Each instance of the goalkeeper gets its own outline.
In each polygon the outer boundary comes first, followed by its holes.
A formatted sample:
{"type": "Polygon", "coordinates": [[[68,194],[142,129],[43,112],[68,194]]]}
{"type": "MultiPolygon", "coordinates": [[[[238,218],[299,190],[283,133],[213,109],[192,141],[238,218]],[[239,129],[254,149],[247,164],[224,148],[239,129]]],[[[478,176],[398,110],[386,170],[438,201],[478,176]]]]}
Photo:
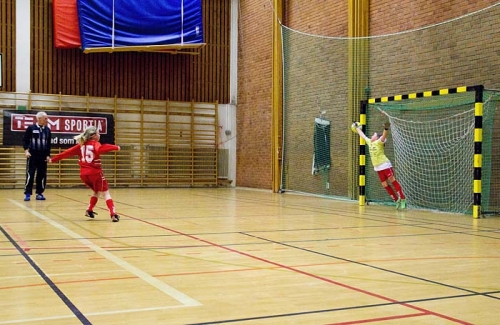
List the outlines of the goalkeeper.
{"type": "Polygon", "coordinates": [[[382,185],[396,203],[396,209],[406,209],[406,198],[398,181],[396,180],[391,162],[387,157],[384,149],[387,133],[390,126],[390,122],[386,122],[384,125],[384,131],[380,137],[376,132],[369,139],[361,129],[361,125],[356,122],[352,127],[353,131],[357,132],[367,143],[372,163],[376,172],[377,172],[382,185]],[[388,184],[387,179],[393,184],[394,189],[388,184]]]}

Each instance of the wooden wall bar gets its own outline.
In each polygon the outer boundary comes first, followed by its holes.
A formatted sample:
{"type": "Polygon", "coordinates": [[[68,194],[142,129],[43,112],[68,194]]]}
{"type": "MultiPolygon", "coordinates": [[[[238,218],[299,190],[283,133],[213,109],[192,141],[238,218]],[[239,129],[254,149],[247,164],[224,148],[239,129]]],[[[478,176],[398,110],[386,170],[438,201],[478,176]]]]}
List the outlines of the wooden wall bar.
{"type": "MultiPolygon", "coordinates": [[[[218,186],[218,103],[169,101],[80,96],[51,95],[45,94],[0,92],[0,115],[4,110],[16,110],[19,106],[28,104],[26,108],[34,111],[45,110],[50,116],[52,111],[91,113],[97,113],[113,115],[115,130],[115,143],[121,146],[121,151],[107,154],[102,156],[104,171],[111,185],[119,187],[214,187],[218,186]]],[[[20,146],[2,145],[0,149],[0,188],[23,188],[26,164],[24,153],[20,146]]],[[[57,164],[49,165],[47,185],[53,187],[82,186],[76,156],[57,164]]],[[[52,156],[65,149],[53,143],[52,156]]],[[[0,144],[3,143],[4,125],[0,122],[0,144]]],[[[53,139],[59,135],[53,133],[53,139]]]]}
{"type": "MultiPolygon", "coordinates": [[[[205,46],[198,50],[198,54],[175,54],[147,52],[84,53],[79,49],[56,49],[53,44],[52,2],[48,0],[32,0],[31,77],[32,92],[39,93],[85,96],[132,98],[140,99],[209,102],[229,103],[229,82],[230,0],[203,0],[203,23],[205,46]]],[[[4,55],[4,70],[3,91],[15,91],[15,32],[14,19],[15,15],[14,0],[1,0],[1,33],[0,50],[4,55]]]]}

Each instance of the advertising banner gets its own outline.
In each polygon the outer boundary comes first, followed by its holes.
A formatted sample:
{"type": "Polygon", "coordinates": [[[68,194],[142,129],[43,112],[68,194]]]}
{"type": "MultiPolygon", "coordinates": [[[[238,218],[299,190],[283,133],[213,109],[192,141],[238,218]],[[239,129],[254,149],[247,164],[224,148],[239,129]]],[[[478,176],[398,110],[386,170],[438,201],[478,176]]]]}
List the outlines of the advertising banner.
{"type": "MultiPolygon", "coordinates": [[[[114,144],[115,140],[114,135],[114,117],[110,114],[82,113],[72,112],[58,112],[46,111],[48,118],[48,126],[51,130],[52,136],[52,148],[58,147],[65,148],[70,147],[76,144],[74,136],[84,132],[87,127],[96,126],[101,136],[100,141],[102,143],[114,144]]],[[[18,146],[22,147],[22,140],[27,127],[36,123],[36,115],[38,111],[31,110],[29,111],[3,110],[3,146],[18,146]]]]}

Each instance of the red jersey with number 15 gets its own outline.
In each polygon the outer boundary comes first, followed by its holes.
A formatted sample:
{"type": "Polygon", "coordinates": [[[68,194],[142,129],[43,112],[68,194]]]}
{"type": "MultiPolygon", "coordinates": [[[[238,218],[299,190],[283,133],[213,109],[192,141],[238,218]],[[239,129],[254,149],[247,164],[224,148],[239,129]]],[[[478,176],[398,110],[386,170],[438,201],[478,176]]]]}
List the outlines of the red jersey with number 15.
{"type": "Polygon", "coordinates": [[[60,153],[52,158],[52,162],[56,162],[65,158],[73,156],[79,156],[80,175],[88,175],[101,173],[102,169],[100,155],[115,150],[119,150],[119,146],[108,144],[101,144],[100,142],[93,140],[89,140],[83,145],[78,144],[60,153]]]}

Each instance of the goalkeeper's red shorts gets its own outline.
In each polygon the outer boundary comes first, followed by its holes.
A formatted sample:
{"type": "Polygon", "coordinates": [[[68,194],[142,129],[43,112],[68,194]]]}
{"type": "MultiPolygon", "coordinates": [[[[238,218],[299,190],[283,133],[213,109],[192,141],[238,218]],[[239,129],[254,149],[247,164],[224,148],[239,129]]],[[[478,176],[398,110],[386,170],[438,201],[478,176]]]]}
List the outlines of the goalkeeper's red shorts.
{"type": "Polygon", "coordinates": [[[383,182],[390,178],[394,176],[394,171],[392,167],[388,168],[383,170],[377,171],[380,181],[383,182]]]}
{"type": "Polygon", "coordinates": [[[84,184],[95,192],[103,192],[108,190],[109,188],[108,183],[104,176],[102,172],[97,174],[83,175],[80,176],[84,184]]]}

